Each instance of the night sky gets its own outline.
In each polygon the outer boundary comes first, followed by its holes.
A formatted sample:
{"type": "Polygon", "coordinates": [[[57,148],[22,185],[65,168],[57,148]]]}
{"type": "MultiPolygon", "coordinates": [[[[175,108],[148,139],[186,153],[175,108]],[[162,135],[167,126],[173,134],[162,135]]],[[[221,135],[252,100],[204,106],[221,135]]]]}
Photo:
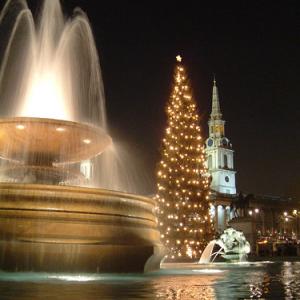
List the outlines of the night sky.
{"type": "MultiPolygon", "coordinates": [[[[93,29],[100,57],[106,95],[108,116],[113,135],[118,139],[125,141],[143,162],[144,172],[150,177],[145,193],[149,194],[155,191],[155,166],[160,158],[159,149],[166,121],[165,106],[171,91],[172,78],[176,54],[182,54],[201,117],[201,125],[206,139],[208,131],[207,123],[211,107],[212,79],[215,72],[219,91],[221,108],[226,124],[226,136],[231,140],[235,153],[235,165],[237,172],[237,191],[248,193],[297,197],[300,201],[300,161],[299,157],[300,141],[300,91],[299,76],[300,30],[298,1],[253,1],[241,1],[237,2],[225,1],[221,5],[216,1],[183,1],[179,4],[166,1],[114,1],[62,0],[66,15],[70,14],[75,6],[79,6],[87,13],[93,29]]],[[[34,7],[39,1],[27,1],[34,7]]]]}

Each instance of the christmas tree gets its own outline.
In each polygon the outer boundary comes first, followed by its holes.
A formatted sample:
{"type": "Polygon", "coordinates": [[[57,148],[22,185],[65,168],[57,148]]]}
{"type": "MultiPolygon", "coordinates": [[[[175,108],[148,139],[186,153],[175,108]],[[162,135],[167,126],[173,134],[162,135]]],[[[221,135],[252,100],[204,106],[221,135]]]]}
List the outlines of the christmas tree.
{"type": "Polygon", "coordinates": [[[209,181],[205,164],[204,144],[200,133],[199,118],[195,101],[192,96],[185,69],[182,63],[181,56],[176,56],[177,62],[175,69],[173,88],[171,95],[166,108],[167,120],[167,127],[164,135],[161,152],[162,157],[157,169],[157,186],[158,192],[156,197],[158,201],[158,214],[161,236],[162,241],[169,251],[168,258],[175,259],[198,259],[206,245],[212,238],[213,230],[213,226],[209,211],[210,206],[209,199],[209,181]]]}

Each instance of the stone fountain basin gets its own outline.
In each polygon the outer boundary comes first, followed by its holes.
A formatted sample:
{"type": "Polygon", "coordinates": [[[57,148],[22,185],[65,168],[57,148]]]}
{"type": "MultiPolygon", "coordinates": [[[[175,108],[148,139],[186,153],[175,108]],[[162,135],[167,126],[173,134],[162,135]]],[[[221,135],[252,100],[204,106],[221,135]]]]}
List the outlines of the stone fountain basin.
{"type": "Polygon", "coordinates": [[[0,157],[4,159],[11,160],[22,163],[38,164],[45,165],[75,163],[94,157],[102,153],[112,142],[111,138],[107,134],[102,128],[80,123],[69,121],[52,119],[23,117],[0,119],[0,157]]]}
{"type": "Polygon", "coordinates": [[[139,272],[157,268],[164,253],[160,240],[155,213],[156,202],[150,198],[108,190],[77,187],[28,184],[14,184],[0,183],[0,269],[14,271],[92,272],[139,272]]]}

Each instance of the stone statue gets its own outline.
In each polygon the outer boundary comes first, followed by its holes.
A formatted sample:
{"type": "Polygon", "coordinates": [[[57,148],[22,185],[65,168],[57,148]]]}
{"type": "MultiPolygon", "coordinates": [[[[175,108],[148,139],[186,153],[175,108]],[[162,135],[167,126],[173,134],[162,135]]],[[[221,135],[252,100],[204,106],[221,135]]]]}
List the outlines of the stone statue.
{"type": "Polygon", "coordinates": [[[240,260],[241,257],[246,257],[250,252],[250,245],[248,241],[246,239],[242,231],[235,230],[234,228],[228,228],[224,230],[224,231],[216,242],[222,249],[223,251],[222,255],[225,259],[234,260],[235,260],[235,258],[240,260]]]}

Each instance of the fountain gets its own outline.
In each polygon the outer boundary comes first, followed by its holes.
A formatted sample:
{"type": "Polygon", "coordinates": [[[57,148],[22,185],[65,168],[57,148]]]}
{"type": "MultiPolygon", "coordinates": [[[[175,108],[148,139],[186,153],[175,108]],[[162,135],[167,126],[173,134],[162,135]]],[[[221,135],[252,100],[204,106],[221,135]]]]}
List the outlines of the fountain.
{"type": "Polygon", "coordinates": [[[250,252],[250,245],[244,236],[243,232],[236,230],[230,227],[224,230],[219,239],[211,241],[206,247],[201,256],[199,263],[206,263],[213,262],[219,255],[228,262],[239,262],[247,260],[247,256],[250,252]],[[216,244],[219,248],[214,252],[216,244]]]}
{"type": "Polygon", "coordinates": [[[160,239],[155,212],[156,202],[151,198],[100,188],[106,185],[97,180],[97,172],[110,174],[108,164],[98,165],[98,157],[113,145],[107,129],[104,104],[104,95],[97,53],[88,20],[83,12],[76,8],[74,19],[64,20],[59,0],[45,0],[39,23],[35,25],[32,15],[25,0],[11,0],[6,3],[0,15],[0,25],[11,28],[9,32],[0,71],[0,92],[2,109],[0,127],[0,270],[14,271],[89,272],[133,272],[157,269],[164,254],[160,239]],[[81,164],[89,160],[95,169],[95,176],[89,179],[81,171],[81,164]]]}

